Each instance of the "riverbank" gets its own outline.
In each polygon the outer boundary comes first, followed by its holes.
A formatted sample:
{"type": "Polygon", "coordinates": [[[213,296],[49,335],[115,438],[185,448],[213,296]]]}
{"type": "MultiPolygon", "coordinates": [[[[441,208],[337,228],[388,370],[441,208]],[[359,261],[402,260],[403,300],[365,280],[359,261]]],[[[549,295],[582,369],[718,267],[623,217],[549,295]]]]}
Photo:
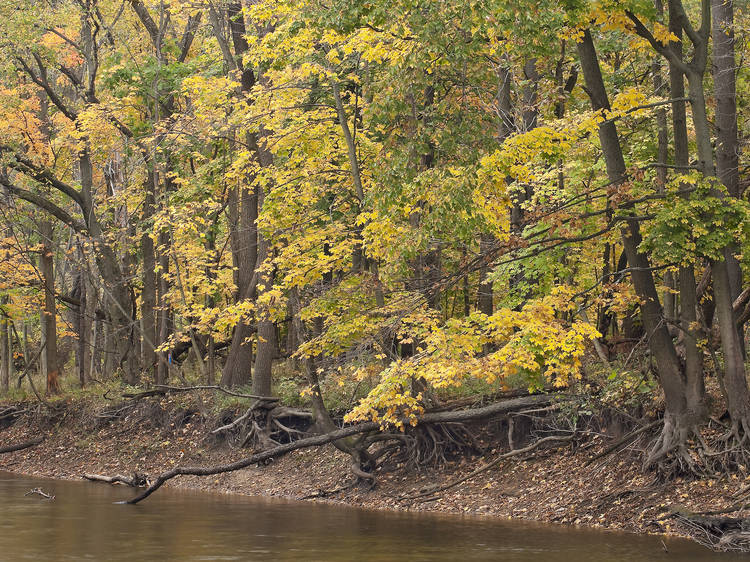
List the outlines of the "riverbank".
{"type": "MultiPolygon", "coordinates": [[[[497,448],[483,457],[461,457],[436,468],[411,471],[400,469],[377,476],[376,486],[344,489],[351,480],[348,458],[331,446],[296,451],[265,465],[208,477],[179,477],[168,482],[170,486],[226,493],[338,502],[367,508],[475,514],[614,529],[643,533],[682,534],[667,517],[670,506],[680,505],[691,511],[721,510],[737,502],[736,493],[750,482],[733,476],[717,480],[681,480],[657,482],[651,474],[641,472],[636,453],[625,450],[589,462],[613,442],[600,434],[585,442],[548,450],[541,449],[501,461],[494,467],[450,489],[415,499],[402,499],[425,488],[439,485],[466,475],[506,451],[497,448]]],[[[103,413],[99,404],[82,399],[65,401],[59,415],[52,417],[35,408],[19,416],[13,424],[0,430],[0,446],[44,436],[42,444],[0,456],[0,470],[27,475],[80,480],[85,472],[105,475],[143,473],[153,477],[177,465],[215,466],[248,456],[248,449],[238,449],[209,435],[217,420],[201,412],[201,398],[191,405],[166,397],[140,401],[120,416],[111,408],[103,413]]],[[[158,492],[146,501],[158,501],[158,492]]]]}

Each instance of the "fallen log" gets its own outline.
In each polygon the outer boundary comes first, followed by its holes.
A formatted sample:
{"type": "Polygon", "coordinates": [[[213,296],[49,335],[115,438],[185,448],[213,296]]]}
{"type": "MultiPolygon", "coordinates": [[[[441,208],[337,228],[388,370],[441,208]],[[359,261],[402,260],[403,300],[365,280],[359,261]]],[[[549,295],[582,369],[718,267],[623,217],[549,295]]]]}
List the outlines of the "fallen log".
{"type": "Polygon", "coordinates": [[[90,481],[98,481],[113,484],[123,484],[132,487],[144,487],[148,484],[147,475],[136,472],[130,477],[118,474],[114,476],[110,477],[102,475],[83,473],[83,478],[90,481]]]}
{"type": "MultiPolygon", "coordinates": [[[[136,504],[148,497],[170,479],[182,475],[209,476],[239,470],[270,459],[279,457],[296,450],[323,445],[351,436],[381,430],[380,422],[365,422],[327,433],[287,443],[250,456],[231,463],[209,467],[191,466],[186,467],[178,466],[160,474],[147,489],[135,497],[122,503],[136,504]]],[[[417,418],[419,423],[443,423],[475,420],[508,413],[533,406],[541,406],[551,404],[556,395],[545,394],[528,396],[507,400],[476,409],[443,412],[427,413],[417,418]]]]}
{"type": "Polygon", "coordinates": [[[0,454],[2,454],[21,450],[35,446],[43,442],[43,437],[39,437],[28,441],[3,447],[0,447],[0,454]]]}

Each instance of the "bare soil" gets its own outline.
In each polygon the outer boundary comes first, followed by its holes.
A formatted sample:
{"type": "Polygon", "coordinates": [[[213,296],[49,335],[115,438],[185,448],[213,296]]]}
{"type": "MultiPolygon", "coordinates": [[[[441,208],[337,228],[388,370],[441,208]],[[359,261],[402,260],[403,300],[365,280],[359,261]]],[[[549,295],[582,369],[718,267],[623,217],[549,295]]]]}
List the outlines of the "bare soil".
{"type": "MultiPolygon", "coordinates": [[[[211,477],[178,477],[166,485],[215,492],[298,499],[323,494],[311,501],[337,502],[376,509],[466,513],[625,530],[644,533],[682,534],[667,517],[670,506],[680,505],[691,511],[720,510],[737,503],[736,494],[750,483],[735,474],[721,479],[656,481],[653,474],[641,472],[636,440],[635,445],[587,465],[588,461],[613,441],[597,434],[585,442],[514,457],[460,485],[432,496],[409,501],[401,497],[466,474],[508,450],[497,447],[482,457],[460,457],[436,468],[408,472],[403,468],[379,475],[373,488],[365,485],[326,495],[350,482],[349,460],[331,445],[292,453],[269,464],[211,477]]],[[[62,413],[51,417],[43,408],[23,414],[11,426],[0,429],[0,447],[44,436],[43,444],[0,456],[0,470],[28,475],[79,480],[85,472],[105,475],[145,473],[152,477],[176,465],[213,465],[237,460],[250,454],[210,435],[210,430],[220,424],[215,415],[200,414],[199,409],[167,397],[139,401],[111,419],[102,413],[101,405],[82,399],[61,403],[62,413]]],[[[158,492],[146,501],[158,501],[158,492]]],[[[117,412],[113,405],[107,413],[117,412]]]]}

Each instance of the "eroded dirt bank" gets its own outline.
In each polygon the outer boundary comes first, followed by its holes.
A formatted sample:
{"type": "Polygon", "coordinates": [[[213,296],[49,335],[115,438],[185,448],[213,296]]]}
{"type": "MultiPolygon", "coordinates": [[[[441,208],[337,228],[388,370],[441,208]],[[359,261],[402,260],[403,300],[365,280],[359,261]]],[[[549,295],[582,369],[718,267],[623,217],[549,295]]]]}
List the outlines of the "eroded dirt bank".
{"type": "MultiPolygon", "coordinates": [[[[589,464],[589,460],[611,442],[599,436],[586,441],[552,450],[542,450],[503,461],[495,467],[451,489],[417,499],[402,499],[405,495],[463,476],[505,451],[497,448],[483,457],[460,457],[438,468],[409,471],[401,469],[378,475],[375,487],[360,486],[330,494],[326,493],[350,483],[349,460],[330,445],[294,452],[267,465],[209,477],[181,477],[170,481],[167,485],[225,493],[302,498],[317,496],[314,501],[328,501],[379,509],[469,513],[654,533],[681,533],[667,517],[670,506],[680,505],[692,511],[720,510],[737,503],[737,493],[750,482],[734,476],[717,480],[656,482],[653,475],[642,473],[635,456],[625,450],[589,464]]],[[[0,470],[29,475],[79,480],[85,472],[109,475],[142,472],[152,477],[176,465],[210,465],[224,463],[248,456],[249,450],[236,448],[210,435],[218,420],[195,409],[164,398],[145,401],[113,417],[103,416],[100,406],[82,400],[65,402],[61,413],[52,418],[34,408],[18,417],[12,425],[0,428],[0,447],[44,436],[44,442],[32,448],[0,455],[0,470]]],[[[158,493],[144,501],[158,501],[158,493]]]]}

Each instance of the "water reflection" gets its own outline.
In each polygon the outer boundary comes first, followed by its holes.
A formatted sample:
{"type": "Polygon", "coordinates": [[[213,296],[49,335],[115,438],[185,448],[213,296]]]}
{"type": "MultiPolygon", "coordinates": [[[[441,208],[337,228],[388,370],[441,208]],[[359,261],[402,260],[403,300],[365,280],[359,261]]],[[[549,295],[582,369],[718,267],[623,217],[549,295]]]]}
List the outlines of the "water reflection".
{"type": "Polygon", "coordinates": [[[665,541],[670,553],[666,553],[659,538],[505,521],[489,518],[377,512],[328,505],[162,490],[139,506],[116,505],[112,503],[130,496],[128,489],[88,483],[32,480],[0,473],[0,560],[92,560],[113,561],[172,560],[197,561],[220,560],[437,561],[443,560],[560,561],[592,562],[673,560],[686,561],[734,560],[740,557],[713,554],[690,542],[678,540],[665,541]],[[41,487],[57,496],[53,502],[25,494],[30,488],[41,487]]]}

